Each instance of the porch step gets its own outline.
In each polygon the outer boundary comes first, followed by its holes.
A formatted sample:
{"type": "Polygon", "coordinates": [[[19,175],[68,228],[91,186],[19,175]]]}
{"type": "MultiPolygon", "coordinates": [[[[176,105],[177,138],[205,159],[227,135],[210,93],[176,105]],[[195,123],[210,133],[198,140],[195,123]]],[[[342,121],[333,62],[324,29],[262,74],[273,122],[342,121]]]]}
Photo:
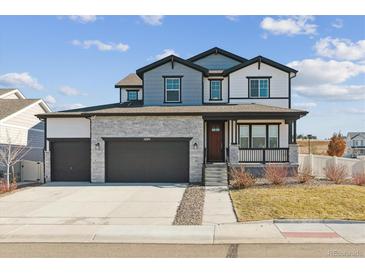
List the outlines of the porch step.
{"type": "Polygon", "coordinates": [[[227,186],[228,183],[227,178],[227,165],[224,163],[221,163],[217,164],[209,164],[205,165],[204,172],[204,177],[205,185],[208,186],[227,186]]]}

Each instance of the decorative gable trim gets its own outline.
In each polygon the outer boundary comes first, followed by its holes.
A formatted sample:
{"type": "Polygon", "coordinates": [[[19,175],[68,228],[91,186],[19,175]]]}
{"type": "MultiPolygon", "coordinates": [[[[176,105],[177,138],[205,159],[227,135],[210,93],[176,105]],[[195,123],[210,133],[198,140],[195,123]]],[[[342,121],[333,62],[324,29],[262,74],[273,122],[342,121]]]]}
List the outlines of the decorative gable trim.
{"type": "Polygon", "coordinates": [[[194,62],[201,59],[213,54],[220,54],[227,57],[242,63],[248,60],[242,57],[217,47],[215,47],[208,50],[194,56],[188,59],[187,60],[191,62],[194,62]]]}
{"type": "Polygon", "coordinates": [[[294,69],[287,66],[281,64],[270,59],[266,58],[262,56],[257,56],[257,57],[250,59],[243,63],[228,69],[224,71],[223,75],[226,76],[231,73],[238,70],[248,66],[257,62],[258,62],[258,67],[260,70],[261,63],[263,63],[276,68],[283,71],[296,74],[298,71],[294,69]]]}
{"type": "Polygon", "coordinates": [[[174,66],[174,62],[176,62],[201,72],[206,76],[208,75],[208,69],[181,58],[174,55],[171,55],[148,65],[137,70],[136,73],[140,78],[143,78],[143,74],[155,68],[165,64],[169,62],[171,62],[172,68],[173,70],[174,66]]]}

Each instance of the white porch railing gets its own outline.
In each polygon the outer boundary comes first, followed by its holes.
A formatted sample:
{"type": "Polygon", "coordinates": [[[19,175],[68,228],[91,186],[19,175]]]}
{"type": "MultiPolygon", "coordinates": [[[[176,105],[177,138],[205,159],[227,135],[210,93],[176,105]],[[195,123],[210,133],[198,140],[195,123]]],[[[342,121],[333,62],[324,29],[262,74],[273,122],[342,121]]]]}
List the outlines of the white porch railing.
{"type": "Polygon", "coordinates": [[[239,148],[239,162],[244,163],[276,163],[289,162],[289,148],[239,148]]]}

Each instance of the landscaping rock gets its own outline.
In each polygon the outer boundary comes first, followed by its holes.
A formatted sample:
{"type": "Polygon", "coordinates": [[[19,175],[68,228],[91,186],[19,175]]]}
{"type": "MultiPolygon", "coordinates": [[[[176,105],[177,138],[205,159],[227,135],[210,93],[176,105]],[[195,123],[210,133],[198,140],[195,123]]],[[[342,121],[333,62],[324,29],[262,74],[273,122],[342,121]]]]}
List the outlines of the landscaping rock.
{"type": "Polygon", "coordinates": [[[183,197],[177,211],[173,225],[202,225],[203,212],[204,204],[205,190],[204,186],[191,185],[186,188],[183,197]]]}

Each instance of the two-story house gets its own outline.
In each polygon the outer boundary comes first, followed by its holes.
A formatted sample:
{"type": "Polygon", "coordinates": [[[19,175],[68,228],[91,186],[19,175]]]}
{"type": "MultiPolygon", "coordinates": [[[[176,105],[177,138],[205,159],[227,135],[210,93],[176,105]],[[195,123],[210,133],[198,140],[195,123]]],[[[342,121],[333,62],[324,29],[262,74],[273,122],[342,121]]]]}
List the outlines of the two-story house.
{"type": "Polygon", "coordinates": [[[346,138],[347,156],[356,158],[358,156],[365,156],[365,132],[349,132],[346,138]]]}
{"type": "Polygon", "coordinates": [[[298,166],[298,149],[296,143],[296,121],[308,112],[291,108],[291,79],[297,75],[296,70],[261,56],[256,57],[249,60],[218,48],[213,48],[188,59],[184,59],[171,55],[139,69],[118,82],[115,86],[119,93],[119,103],[38,115],[46,124],[46,137],[45,166],[46,180],[51,181],[132,182],[199,182],[203,180],[204,169],[207,163],[224,163],[232,166],[240,164],[261,169],[267,163],[283,163],[293,167],[298,166]]]}
{"type": "MultiPolygon", "coordinates": [[[[34,114],[47,113],[51,111],[45,102],[41,99],[27,99],[20,90],[13,88],[0,88],[0,149],[5,149],[9,144],[13,146],[13,150],[19,146],[26,147],[30,150],[20,158],[24,160],[39,162],[43,162],[44,138],[44,125],[34,114]]],[[[2,161],[0,161],[0,178],[2,178],[6,170],[6,167],[2,161]]],[[[16,174],[13,174],[18,177],[20,172],[20,166],[19,164],[15,166],[16,174]]]]}

